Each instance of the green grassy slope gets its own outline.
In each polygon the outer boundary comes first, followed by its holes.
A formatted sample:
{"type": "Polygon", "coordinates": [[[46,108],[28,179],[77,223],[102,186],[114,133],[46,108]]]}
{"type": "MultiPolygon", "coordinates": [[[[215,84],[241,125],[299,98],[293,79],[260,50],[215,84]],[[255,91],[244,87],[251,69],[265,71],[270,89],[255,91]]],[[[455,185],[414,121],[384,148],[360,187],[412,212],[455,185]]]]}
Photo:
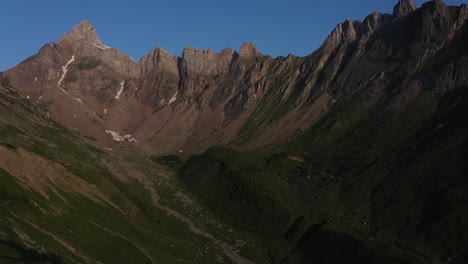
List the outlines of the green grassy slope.
{"type": "MultiPolygon", "coordinates": [[[[407,17],[395,20],[374,34],[365,44],[358,41],[341,44],[332,54],[314,88],[316,95],[326,91],[333,96],[335,104],[311,129],[283,146],[263,152],[242,153],[220,148],[211,150],[188,160],[180,170],[180,178],[189,190],[208,206],[212,212],[231,224],[236,230],[256,236],[265,249],[258,257],[275,263],[468,263],[467,238],[468,186],[466,157],[468,149],[467,112],[468,24],[461,25],[458,32],[453,32],[457,19],[464,19],[456,7],[447,8],[439,2],[430,2],[407,17]],[[346,59],[336,62],[343,54],[346,59]],[[270,223],[263,219],[274,219],[270,223]]],[[[258,119],[255,112],[240,132],[244,137],[257,126],[255,122],[267,121],[275,112],[262,111],[262,119],[258,119]]]]}
{"type": "MultiPolygon", "coordinates": [[[[38,107],[29,101],[18,96],[14,91],[0,87],[0,144],[13,153],[23,149],[33,157],[41,157],[63,167],[68,172],[63,175],[65,182],[71,177],[78,177],[85,181],[89,189],[94,190],[102,196],[97,200],[72,190],[63,190],[53,184],[46,192],[49,198],[44,197],[19,181],[13,176],[0,167],[0,262],[57,263],[130,263],[179,263],[190,262],[211,263],[228,262],[219,246],[212,241],[192,233],[185,224],[169,215],[164,211],[153,206],[153,201],[142,183],[129,177],[125,182],[115,177],[101,160],[107,157],[107,154],[92,146],[88,145],[80,135],[67,130],[47,118],[38,107]]],[[[149,176],[152,181],[158,182],[158,168],[154,168],[154,176],[149,176]]],[[[140,165],[133,163],[134,169],[138,169],[140,165]]],[[[22,166],[20,159],[17,166],[22,166]]]]}
{"type": "Polygon", "coordinates": [[[288,146],[276,150],[272,153],[242,153],[220,148],[213,149],[188,160],[180,171],[180,176],[190,190],[214,212],[238,230],[254,235],[261,241],[266,249],[262,257],[276,263],[452,263],[448,261],[466,261],[467,253],[464,245],[468,242],[466,233],[467,175],[466,159],[468,136],[466,116],[467,96],[463,91],[439,96],[424,91],[405,109],[396,113],[388,106],[398,98],[398,93],[386,95],[372,109],[359,108],[359,102],[348,104],[330,113],[309,132],[288,146]]]}

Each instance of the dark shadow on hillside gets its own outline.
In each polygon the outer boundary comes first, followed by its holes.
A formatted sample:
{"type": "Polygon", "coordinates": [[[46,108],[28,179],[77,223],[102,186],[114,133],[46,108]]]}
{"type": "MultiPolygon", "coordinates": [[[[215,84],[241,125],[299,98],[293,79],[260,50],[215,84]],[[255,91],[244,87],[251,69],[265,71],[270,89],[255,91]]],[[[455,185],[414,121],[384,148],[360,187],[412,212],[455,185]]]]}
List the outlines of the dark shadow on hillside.
{"type": "Polygon", "coordinates": [[[42,253],[35,250],[26,248],[19,244],[13,241],[3,240],[0,239],[0,263],[51,263],[56,264],[63,263],[61,258],[59,255],[52,253],[42,253]]]}

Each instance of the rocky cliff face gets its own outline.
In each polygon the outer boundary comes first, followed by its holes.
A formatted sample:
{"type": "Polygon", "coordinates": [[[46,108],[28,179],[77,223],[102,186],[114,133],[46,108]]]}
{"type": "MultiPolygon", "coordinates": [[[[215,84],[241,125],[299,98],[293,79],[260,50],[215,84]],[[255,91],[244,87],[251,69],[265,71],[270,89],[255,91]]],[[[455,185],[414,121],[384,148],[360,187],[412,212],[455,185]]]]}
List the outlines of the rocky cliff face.
{"type": "MultiPolygon", "coordinates": [[[[459,7],[448,7],[440,1],[427,2],[417,11],[412,0],[400,0],[391,14],[372,13],[362,21],[347,20],[337,26],[317,51],[303,58],[293,56],[273,58],[261,54],[252,43],[244,43],[238,52],[229,48],[219,52],[186,48],[180,58],[158,47],[135,63],[128,55],[103,44],[91,24],[85,20],[59,39],[58,44],[50,43],[43,47],[40,52],[6,73],[15,88],[35,101],[49,104],[51,114],[64,124],[96,138],[106,144],[112,143],[105,130],[135,135],[136,140],[150,152],[171,153],[181,151],[192,153],[201,151],[216,144],[229,144],[240,149],[249,149],[286,141],[311,126],[331,109],[344,95],[375,86],[386,87],[396,78],[404,82],[416,78],[424,85],[432,78],[421,72],[425,65],[433,60],[439,51],[447,48],[464,34],[468,13],[466,5],[459,7]]],[[[455,76],[445,73],[449,87],[427,89],[446,90],[457,89],[465,80],[463,73],[455,76]]],[[[450,72],[465,64],[461,60],[450,72]]]]}
{"type": "Polygon", "coordinates": [[[395,6],[393,11],[393,15],[397,17],[404,16],[405,16],[411,13],[416,10],[416,7],[413,1],[411,0],[400,0],[396,6],[395,6]]]}
{"type": "Polygon", "coordinates": [[[131,57],[117,50],[103,44],[99,38],[95,29],[89,21],[84,21],[72,29],[72,31],[60,37],[58,45],[59,51],[62,54],[66,54],[70,57],[74,55],[77,57],[90,57],[99,60],[104,64],[108,65],[121,74],[127,77],[137,77],[138,71],[136,64],[131,57]]]}

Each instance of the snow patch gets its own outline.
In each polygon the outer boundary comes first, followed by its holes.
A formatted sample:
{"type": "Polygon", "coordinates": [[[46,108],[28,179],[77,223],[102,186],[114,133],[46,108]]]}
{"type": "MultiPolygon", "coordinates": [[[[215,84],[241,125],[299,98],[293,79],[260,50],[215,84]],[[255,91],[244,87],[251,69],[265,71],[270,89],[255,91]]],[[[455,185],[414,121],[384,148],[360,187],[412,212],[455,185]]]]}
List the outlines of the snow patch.
{"type": "Polygon", "coordinates": [[[293,156],[288,156],[288,159],[294,161],[300,162],[304,162],[305,160],[299,157],[293,156]]]}
{"type": "Polygon", "coordinates": [[[124,88],[125,82],[126,81],[123,81],[119,84],[121,85],[120,89],[117,94],[114,98],[117,100],[121,99],[120,98],[121,93],[122,94],[124,88]]]}
{"type": "Polygon", "coordinates": [[[107,115],[107,109],[104,109],[103,113],[106,115],[107,115]]]}
{"type": "Polygon", "coordinates": [[[126,141],[130,142],[137,143],[138,141],[132,137],[133,136],[129,134],[122,136],[117,132],[109,130],[105,130],[106,133],[111,135],[114,141],[121,142],[126,141]]]}
{"type": "Polygon", "coordinates": [[[28,99],[30,99],[30,96],[28,95],[25,97],[28,99]]]}
{"type": "Polygon", "coordinates": [[[58,86],[60,87],[68,71],[68,66],[75,61],[75,55],[73,55],[71,59],[67,62],[65,66],[62,66],[62,71],[63,73],[61,77],[58,82],[58,86]]]}
{"type": "Polygon", "coordinates": [[[169,105],[170,105],[176,101],[177,99],[178,92],[177,90],[173,97],[169,100],[169,105]]]}
{"type": "Polygon", "coordinates": [[[107,50],[112,48],[103,44],[99,45],[98,45],[94,43],[88,43],[102,50],[107,50]]]}
{"type": "Polygon", "coordinates": [[[37,99],[40,100],[42,99],[42,96],[41,96],[37,99]]]}
{"type": "Polygon", "coordinates": [[[38,82],[38,77],[35,77],[34,82],[38,82]]]}
{"type": "Polygon", "coordinates": [[[68,61],[66,65],[62,66],[62,69],[63,73],[61,77],[58,82],[58,85],[59,89],[67,95],[81,104],[83,104],[82,100],[73,96],[66,91],[61,87],[61,85],[68,71],[68,66],[75,61],[75,55],[73,55],[71,59],[68,61]]]}

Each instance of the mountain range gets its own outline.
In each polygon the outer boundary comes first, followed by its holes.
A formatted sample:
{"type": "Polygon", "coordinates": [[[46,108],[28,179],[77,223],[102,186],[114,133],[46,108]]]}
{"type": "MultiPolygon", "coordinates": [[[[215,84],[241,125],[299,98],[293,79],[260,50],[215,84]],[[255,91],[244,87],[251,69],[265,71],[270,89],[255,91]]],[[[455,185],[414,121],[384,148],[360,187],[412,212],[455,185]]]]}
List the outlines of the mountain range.
{"type": "Polygon", "coordinates": [[[347,20],[337,25],[318,50],[305,57],[289,56],[273,58],[263,54],[251,43],[244,43],[239,51],[227,48],[219,52],[186,47],[181,56],[174,56],[159,46],[136,62],[130,56],[101,42],[95,29],[89,21],[84,21],[62,36],[57,43],[48,43],[36,54],[0,75],[0,208],[0,261],[35,263],[245,263],[468,263],[468,136],[468,6],[446,6],[441,0],[430,1],[417,8],[411,0],[399,0],[392,14],[372,13],[362,21],[347,20]]]}

